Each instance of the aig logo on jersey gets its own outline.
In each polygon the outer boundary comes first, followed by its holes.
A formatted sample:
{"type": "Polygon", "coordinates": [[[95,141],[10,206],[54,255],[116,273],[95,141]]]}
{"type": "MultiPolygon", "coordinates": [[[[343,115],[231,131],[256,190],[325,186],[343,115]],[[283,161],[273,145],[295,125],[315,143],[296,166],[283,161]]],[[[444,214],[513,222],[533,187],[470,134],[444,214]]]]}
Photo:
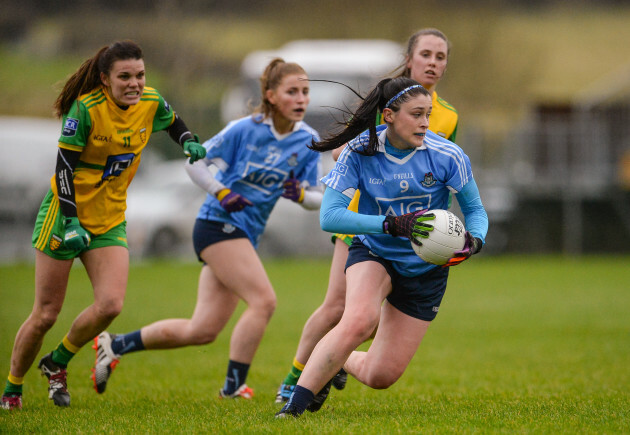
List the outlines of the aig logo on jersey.
{"type": "Polygon", "coordinates": [[[335,164],[333,171],[343,176],[345,176],[346,175],[348,170],[348,166],[338,161],[335,164]]]}
{"type": "Polygon", "coordinates": [[[77,129],[78,129],[79,121],[78,119],[71,118],[67,117],[62,132],[62,136],[66,137],[70,137],[75,136],[77,129]]]}
{"type": "Polygon", "coordinates": [[[246,177],[243,178],[242,182],[254,188],[267,194],[271,194],[275,191],[281,190],[282,184],[286,179],[288,174],[280,169],[279,168],[269,167],[252,162],[248,162],[245,169],[246,177]]]}
{"type": "Polygon", "coordinates": [[[411,196],[395,198],[391,199],[387,198],[377,198],[377,201],[380,215],[393,216],[400,216],[404,214],[430,208],[430,195],[421,195],[419,196],[411,196]]]}

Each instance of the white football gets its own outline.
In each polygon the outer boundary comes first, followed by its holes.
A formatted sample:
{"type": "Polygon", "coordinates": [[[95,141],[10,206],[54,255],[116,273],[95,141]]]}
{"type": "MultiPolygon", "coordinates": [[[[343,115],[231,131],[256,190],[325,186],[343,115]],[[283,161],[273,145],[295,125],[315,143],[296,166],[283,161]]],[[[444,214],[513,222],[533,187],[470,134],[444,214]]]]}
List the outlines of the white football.
{"type": "Polygon", "coordinates": [[[418,256],[426,262],[438,265],[443,265],[453,256],[454,252],[463,249],[465,242],[465,227],[458,217],[450,211],[439,209],[434,209],[427,212],[435,214],[435,219],[426,222],[435,228],[430,232],[428,238],[417,238],[423,245],[419,246],[412,242],[411,245],[418,256]]]}

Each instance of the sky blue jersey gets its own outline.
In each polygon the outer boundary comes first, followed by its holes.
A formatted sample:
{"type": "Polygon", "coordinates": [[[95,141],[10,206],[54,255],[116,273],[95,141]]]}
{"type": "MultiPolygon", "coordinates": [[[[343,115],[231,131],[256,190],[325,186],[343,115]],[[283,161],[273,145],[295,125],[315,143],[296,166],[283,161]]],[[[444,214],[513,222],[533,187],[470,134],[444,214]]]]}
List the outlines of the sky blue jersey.
{"type": "MultiPolygon", "coordinates": [[[[396,216],[422,209],[448,209],[449,192],[458,193],[474,178],[469,159],[460,147],[430,131],[426,133],[423,146],[410,151],[397,150],[386,143],[386,125],[381,125],[376,128],[379,139],[379,149],[375,155],[367,156],[351,151],[367,143],[368,136],[367,131],[351,142],[340,155],[332,171],[321,180],[327,186],[351,198],[357,188],[361,192],[358,213],[367,215],[396,216]]],[[[408,239],[400,237],[395,238],[386,234],[363,234],[358,237],[376,254],[391,261],[398,272],[406,276],[416,276],[438,266],[426,263],[415,254],[408,239]]],[[[480,212],[483,223],[480,237],[484,240],[487,229],[487,216],[482,206],[480,212]]]]}
{"type": "Polygon", "coordinates": [[[227,213],[213,195],[208,194],[196,217],[203,219],[231,223],[246,232],[253,245],[257,246],[271,212],[283,192],[283,182],[289,178],[290,171],[294,171],[294,176],[302,182],[303,187],[320,185],[321,171],[321,163],[320,154],[306,147],[314,140],[319,140],[318,133],[304,122],[298,122],[291,133],[282,135],[275,132],[270,123],[262,121],[261,115],[255,115],[230,122],[223,130],[203,144],[207,151],[206,161],[210,161],[218,167],[219,171],[215,177],[227,187],[251,201],[254,206],[249,206],[238,212],[227,213]]]}

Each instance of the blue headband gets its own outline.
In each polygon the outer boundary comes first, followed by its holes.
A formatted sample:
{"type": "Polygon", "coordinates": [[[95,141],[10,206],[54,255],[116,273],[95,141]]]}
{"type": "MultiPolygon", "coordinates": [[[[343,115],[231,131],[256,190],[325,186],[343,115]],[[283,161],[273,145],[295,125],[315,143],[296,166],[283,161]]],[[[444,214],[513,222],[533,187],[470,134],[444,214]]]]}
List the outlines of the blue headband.
{"type": "Polygon", "coordinates": [[[413,85],[404,89],[398,93],[387,102],[384,108],[389,108],[389,106],[404,94],[415,88],[423,88],[423,86],[421,85],[413,85]]]}

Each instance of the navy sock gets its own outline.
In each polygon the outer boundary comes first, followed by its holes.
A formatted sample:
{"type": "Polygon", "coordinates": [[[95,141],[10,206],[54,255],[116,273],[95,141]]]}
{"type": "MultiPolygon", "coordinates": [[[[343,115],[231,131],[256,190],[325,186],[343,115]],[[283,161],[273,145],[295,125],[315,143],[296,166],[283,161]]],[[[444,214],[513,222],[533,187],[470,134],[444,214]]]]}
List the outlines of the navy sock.
{"type": "Polygon", "coordinates": [[[250,365],[248,364],[238,362],[231,360],[229,360],[228,368],[225,383],[223,388],[223,392],[228,395],[233,393],[245,382],[250,365]]]}
{"type": "Polygon", "coordinates": [[[142,342],[140,330],[138,330],[127,334],[119,335],[113,338],[111,346],[114,353],[118,355],[123,355],[127,353],[143,350],[145,349],[143,342],[142,342]]]}
{"type": "Polygon", "coordinates": [[[313,392],[297,384],[286,406],[287,407],[291,407],[300,414],[304,413],[304,412],[315,396],[313,392]]]}

